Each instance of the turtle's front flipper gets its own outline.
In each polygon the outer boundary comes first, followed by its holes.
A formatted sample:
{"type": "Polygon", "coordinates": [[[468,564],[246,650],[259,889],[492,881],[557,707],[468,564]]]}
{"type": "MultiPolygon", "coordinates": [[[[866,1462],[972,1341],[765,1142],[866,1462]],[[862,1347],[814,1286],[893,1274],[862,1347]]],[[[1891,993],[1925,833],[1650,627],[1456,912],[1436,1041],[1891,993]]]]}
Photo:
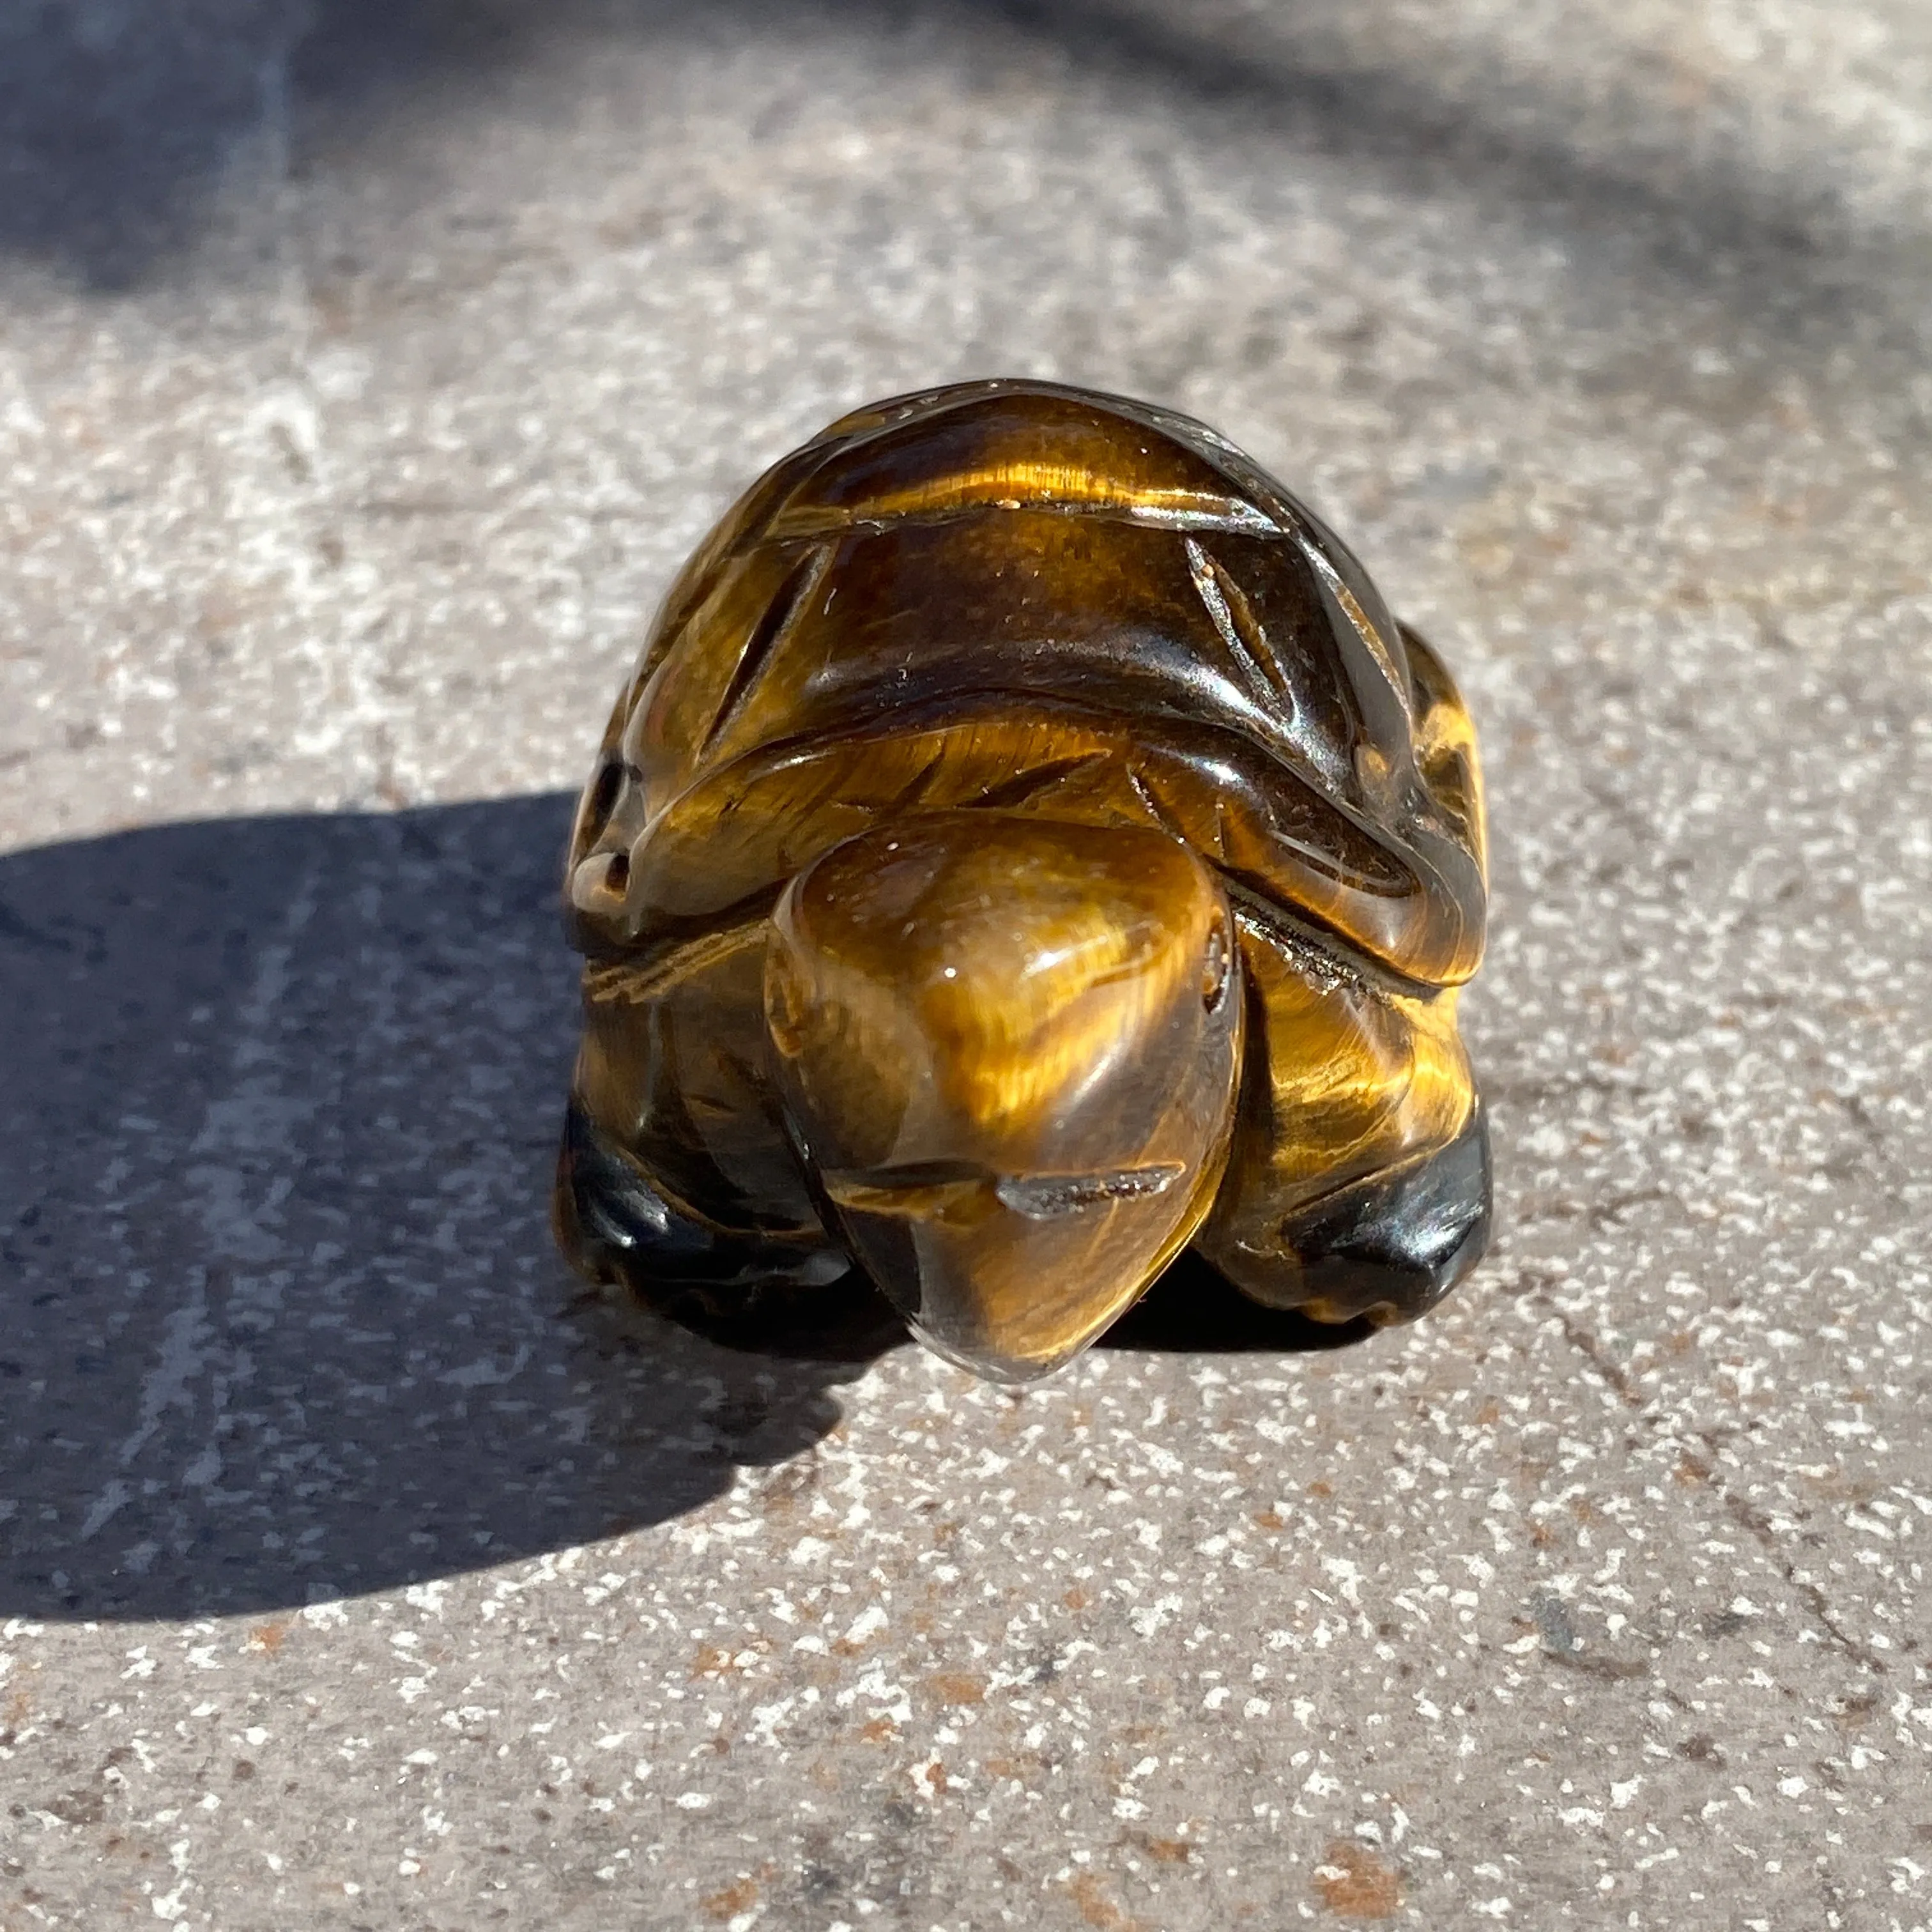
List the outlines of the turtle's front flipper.
{"type": "MultiPolygon", "coordinates": [[[[574,1099],[567,1112],[552,1207],[558,1239],[572,1264],[592,1281],[620,1282],[654,1310],[715,1340],[743,1346],[796,1340],[817,1325],[842,1332],[850,1324],[841,1278],[848,1274],[848,1258],[815,1229],[800,1233],[725,1228],[680,1201],[637,1160],[598,1129],[574,1099]]],[[[856,1283],[853,1292],[876,1300],[869,1288],[856,1283]]]]}
{"type": "Polygon", "coordinates": [[[1348,1184],[1289,1217],[1281,1228],[1280,1301],[1322,1322],[1344,1322],[1367,1316],[1378,1326],[1413,1320],[1440,1300],[1480,1260],[1487,1246],[1491,1225],[1490,1157],[1486,1118],[1478,1107],[1458,1138],[1446,1147],[1348,1184]]]}
{"type": "Polygon", "coordinates": [[[1250,998],[1248,1050],[1230,1162],[1213,1210],[1193,1243],[1203,1257],[1255,1302],[1338,1323],[1366,1317],[1378,1325],[1414,1319],[1441,1299],[1481,1258],[1491,1220],[1488,1131],[1456,1027],[1454,992],[1410,994],[1370,982],[1244,915],[1241,943],[1250,998]]]}

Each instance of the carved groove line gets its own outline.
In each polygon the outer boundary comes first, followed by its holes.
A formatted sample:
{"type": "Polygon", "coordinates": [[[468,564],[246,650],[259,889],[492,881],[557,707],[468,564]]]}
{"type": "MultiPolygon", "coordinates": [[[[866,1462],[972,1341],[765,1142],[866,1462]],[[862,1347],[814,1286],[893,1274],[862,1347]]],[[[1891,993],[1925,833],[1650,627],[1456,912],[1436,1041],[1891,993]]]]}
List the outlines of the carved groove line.
{"type": "Polygon", "coordinates": [[[1060,758],[988,786],[971,802],[978,808],[999,810],[1012,808],[1028,802],[1073,776],[1108,759],[1106,752],[1096,749],[1060,758]]]}
{"type": "Polygon", "coordinates": [[[785,579],[746,640],[700,749],[700,757],[709,752],[750,700],[787,632],[812,598],[830,567],[833,551],[830,544],[818,547],[800,560],[785,579]]]}
{"type": "Polygon", "coordinates": [[[1158,826],[1184,844],[1191,844],[1184,827],[1168,804],[1137,769],[1130,764],[1126,768],[1128,782],[1138,800],[1158,826]]]}
{"type": "Polygon", "coordinates": [[[592,1004],[646,1004],[690,978],[752,946],[764,944],[766,914],[762,910],[752,920],[656,950],[645,958],[589,966],[584,974],[584,997],[592,1004]]]}
{"type": "Polygon", "coordinates": [[[802,506],[780,513],[760,540],[766,544],[808,539],[822,540],[856,532],[879,534],[895,529],[938,526],[987,514],[1022,512],[1130,524],[1160,529],[1277,538],[1281,533],[1274,519],[1234,499],[1208,500],[1183,505],[1123,501],[1095,502],[1033,497],[1010,497],[895,509],[882,506],[802,506]]]}
{"type": "Polygon", "coordinates": [[[1412,699],[1407,678],[1399,671],[1388,645],[1327,556],[1303,532],[1295,532],[1301,549],[1332,598],[1360,638],[1400,704],[1405,715],[1412,715],[1412,699]]]}
{"type": "Polygon", "coordinates": [[[1265,711],[1284,707],[1292,719],[1294,708],[1294,696],[1280,666],[1246,604],[1246,599],[1222,566],[1195,538],[1189,537],[1184,544],[1194,586],[1216,630],[1257,701],[1265,711]]]}

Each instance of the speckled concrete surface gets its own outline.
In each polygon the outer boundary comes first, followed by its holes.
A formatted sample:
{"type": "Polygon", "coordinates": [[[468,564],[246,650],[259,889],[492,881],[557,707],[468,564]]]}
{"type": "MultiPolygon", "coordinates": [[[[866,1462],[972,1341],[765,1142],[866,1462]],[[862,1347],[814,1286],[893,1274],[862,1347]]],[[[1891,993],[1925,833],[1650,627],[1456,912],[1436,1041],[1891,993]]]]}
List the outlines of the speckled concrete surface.
{"type": "Polygon", "coordinates": [[[1191,1928],[1357,1923],[1905,1932],[1932,1924],[1928,1005],[1932,1004],[1932,18],[1916,0],[1343,0],[560,6],[52,0],[0,19],[0,1926],[277,1928],[1191,1928]],[[1185,1350],[1160,1322],[1018,1396],[904,1351],[830,1365],[728,1356],[580,1297],[548,1250],[542,1201],[572,1020],[550,897],[563,811],[637,631],[684,547],[748,472],[860,397],[1001,370],[1119,386],[1206,415],[1322,502],[1465,676],[1487,737],[1497,846],[1496,943],[1468,1022],[1495,1108],[1502,1235],[1494,1262],[1426,1326],[1337,1354],[1185,1350]]]}

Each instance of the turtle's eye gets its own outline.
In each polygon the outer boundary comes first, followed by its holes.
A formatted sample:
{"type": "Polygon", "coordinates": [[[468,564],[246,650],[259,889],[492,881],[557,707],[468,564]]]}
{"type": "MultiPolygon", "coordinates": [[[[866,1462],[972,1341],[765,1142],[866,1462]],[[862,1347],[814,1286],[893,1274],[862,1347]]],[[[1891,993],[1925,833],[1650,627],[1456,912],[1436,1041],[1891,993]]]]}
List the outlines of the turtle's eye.
{"type": "Polygon", "coordinates": [[[1210,934],[1203,964],[1202,991],[1204,1006],[1210,1012],[1218,1009],[1224,999],[1230,976],[1232,947],[1226,924],[1217,924],[1210,934]]]}

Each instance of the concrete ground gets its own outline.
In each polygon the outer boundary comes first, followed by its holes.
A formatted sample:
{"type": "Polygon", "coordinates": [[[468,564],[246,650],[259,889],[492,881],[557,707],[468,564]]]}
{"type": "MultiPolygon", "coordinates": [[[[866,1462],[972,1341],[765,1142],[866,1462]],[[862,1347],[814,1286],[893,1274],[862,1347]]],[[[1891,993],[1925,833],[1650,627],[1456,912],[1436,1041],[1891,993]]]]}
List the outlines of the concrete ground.
{"type": "Polygon", "coordinates": [[[1932,540],[1932,16],[1918,0],[44,0],[0,16],[0,1928],[1214,1928],[1313,1923],[1904,1932],[1932,1924],[1931,1281],[1932,540]],[[1486,736],[1496,832],[1495,946],[1466,1012],[1498,1136],[1500,1241],[1480,1276],[1426,1324],[1338,1353],[1270,1352],[1171,1305],[1042,1388],[999,1391],[902,1347],[868,1364],[732,1357],[580,1297],[549,1248],[542,1201],[573,1028],[553,880],[570,788],[668,572],[730,490],[832,413],[880,392],[1002,370],[1057,375],[1177,403],[1240,439],[1324,508],[1465,677],[1486,736]]]}

